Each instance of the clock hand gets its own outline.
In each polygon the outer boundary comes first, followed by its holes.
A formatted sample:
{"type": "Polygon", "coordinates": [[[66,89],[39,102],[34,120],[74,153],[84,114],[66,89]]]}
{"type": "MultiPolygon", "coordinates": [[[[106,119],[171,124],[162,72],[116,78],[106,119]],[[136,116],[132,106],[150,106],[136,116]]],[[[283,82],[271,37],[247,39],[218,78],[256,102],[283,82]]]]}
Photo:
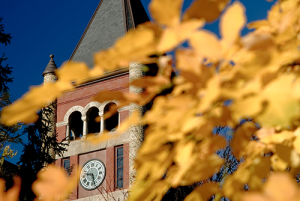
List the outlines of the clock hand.
{"type": "Polygon", "coordinates": [[[92,174],[93,182],[95,186],[94,174],[92,174]]]}
{"type": "Polygon", "coordinates": [[[87,173],[87,175],[92,175],[92,179],[95,186],[94,175],[93,173],[87,173]]]}

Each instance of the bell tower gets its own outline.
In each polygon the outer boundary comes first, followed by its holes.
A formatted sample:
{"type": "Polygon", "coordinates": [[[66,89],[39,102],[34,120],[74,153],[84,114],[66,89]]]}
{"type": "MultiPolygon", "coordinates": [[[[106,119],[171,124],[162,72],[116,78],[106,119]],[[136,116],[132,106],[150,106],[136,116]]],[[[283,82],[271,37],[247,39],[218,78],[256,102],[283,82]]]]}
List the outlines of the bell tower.
{"type": "MultiPolygon", "coordinates": [[[[143,139],[143,130],[142,126],[134,126],[119,137],[107,141],[96,145],[93,145],[86,141],[86,135],[93,133],[93,135],[101,135],[103,131],[116,132],[124,120],[136,110],[142,113],[143,108],[133,104],[119,109],[116,114],[106,119],[104,117],[109,108],[119,104],[116,100],[101,102],[92,101],[91,97],[95,96],[98,92],[103,90],[116,91],[126,91],[134,93],[141,93],[141,89],[128,85],[134,80],[143,76],[141,66],[133,61],[128,68],[122,69],[116,71],[108,72],[96,79],[88,81],[80,86],[77,86],[75,90],[65,93],[63,97],[57,99],[57,106],[56,131],[58,135],[57,140],[59,142],[66,138],[70,139],[68,149],[62,156],[55,155],[56,160],[55,164],[65,168],[72,175],[76,166],[80,166],[85,169],[81,172],[80,181],[76,190],[70,195],[69,200],[83,199],[96,200],[106,200],[108,195],[112,197],[116,200],[122,201],[126,199],[129,187],[134,180],[135,175],[135,171],[133,166],[136,153],[143,139]],[[95,121],[96,117],[100,122],[95,121]]],[[[146,12],[140,0],[101,0],[86,27],[69,60],[85,62],[89,67],[93,67],[93,54],[98,51],[109,48],[117,39],[125,34],[128,30],[133,29],[140,24],[149,20],[146,12]]],[[[52,57],[43,75],[45,81],[56,81],[54,70],[56,67],[52,57]]]]}

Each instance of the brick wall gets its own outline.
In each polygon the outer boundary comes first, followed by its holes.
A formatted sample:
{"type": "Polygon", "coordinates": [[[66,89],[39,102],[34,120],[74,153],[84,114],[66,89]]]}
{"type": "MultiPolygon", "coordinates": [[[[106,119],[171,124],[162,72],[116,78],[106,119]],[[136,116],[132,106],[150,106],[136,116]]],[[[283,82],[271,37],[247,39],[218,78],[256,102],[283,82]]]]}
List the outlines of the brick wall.
{"type": "Polygon", "coordinates": [[[60,142],[66,137],[65,133],[66,135],[66,126],[61,126],[56,128],[56,132],[58,133],[57,140],[59,142],[60,142]]]}
{"type": "Polygon", "coordinates": [[[129,143],[127,143],[123,145],[124,153],[124,181],[123,179],[124,184],[124,188],[129,188],[129,143]]]}
{"type": "MultiPolygon", "coordinates": [[[[80,106],[84,107],[89,103],[93,101],[92,98],[100,91],[106,90],[117,91],[129,91],[129,85],[128,87],[129,80],[129,76],[130,75],[126,74],[124,75],[101,81],[89,85],[83,86],[82,86],[73,91],[67,93],[62,97],[58,98],[57,103],[57,122],[62,122],[64,119],[64,117],[68,110],[74,106],[80,106]]],[[[65,138],[66,126],[59,126],[61,127],[57,127],[58,139],[59,140],[61,140],[65,138]]],[[[121,120],[125,118],[126,114],[124,113],[125,114],[121,115],[121,120]]]]}
{"type": "Polygon", "coordinates": [[[120,125],[129,115],[129,110],[124,111],[120,112],[120,125]]]}
{"type": "Polygon", "coordinates": [[[62,159],[60,158],[54,161],[56,162],[55,163],[54,162],[55,166],[60,167],[62,166],[62,159]]]}
{"type": "MultiPolygon", "coordinates": [[[[78,155],[73,155],[75,156],[71,156],[70,159],[70,167],[73,167],[72,171],[70,176],[73,176],[76,172],[79,164],[78,155]]],[[[70,195],[69,198],[69,200],[74,200],[78,198],[78,188],[77,186],[70,195]]]]}
{"type": "Polygon", "coordinates": [[[121,90],[122,91],[129,91],[128,82],[129,84],[129,74],[107,80],[105,80],[101,82],[93,83],[93,84],[80,87],[73,91],[67,93],[62,97],[57,99],[57,122],[59,122],[63,121],[64,117],[64,116],[68,110],[72,107],[76,105],[81,105],[79,106],[85,107],[88,103],[92,101],[92,97],[94,96],[100,91],[106,90],[117,91],[121,90]]]}
{"type": "Polygon", "coordinates": [[[107,147],[106,152],[106,190],[109,192],[113,192],[115,188],[114,180],[115,180],[114,172],[115,170],[115,164],[114,151],[114,147],[107,147]]]}

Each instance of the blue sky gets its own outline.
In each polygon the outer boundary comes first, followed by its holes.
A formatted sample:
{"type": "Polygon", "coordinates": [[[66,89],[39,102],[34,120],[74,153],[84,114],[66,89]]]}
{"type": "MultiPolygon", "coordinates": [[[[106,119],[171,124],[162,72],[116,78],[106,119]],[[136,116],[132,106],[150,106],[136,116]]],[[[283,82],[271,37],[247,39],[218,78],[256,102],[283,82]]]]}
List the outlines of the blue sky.
{"type": "MultiPolygon", "coordinates": [[[[9,85],[11,96],[14,100],[18,99],[28,90],[30,86],[41,84],[43,80],[42,73],[49,61],[49,54],[55,54],[54,59],[58,67],[65,61],[68,60],[99,2],[99,0],[54,0],[50,1],[36,0],[19,1],[5,0],[0,1],[0,17],[2,17],[6,33],[11,33],[12,37],[11,44],[6,46],[0,44],[0,56],[4,53],[8,58],[7,63],[13,67],[12,77],[14,77],[14,81],[9,85]]],[[[262,0],[240,0],[245,5],[248,22],[265,18],[267,12],[273,3],[262,0]]],[[[12,145],[13,149],[18,150],[17,156],[9,160],[10,162],[17,163],[22,152],[22,146],[18,145],[12,145]]],[[[204,27],[214,32],[218,35],[218,21],[204,27]]],[[[192,0],[185,0],[183,7],[183,11],[189,6],[192,0]]],[[[148,13],[147,8],[150,0],[141,0],[148,13]]],[[[245,28],[242,33],[243,35],[250,31],[245,28]]]]}

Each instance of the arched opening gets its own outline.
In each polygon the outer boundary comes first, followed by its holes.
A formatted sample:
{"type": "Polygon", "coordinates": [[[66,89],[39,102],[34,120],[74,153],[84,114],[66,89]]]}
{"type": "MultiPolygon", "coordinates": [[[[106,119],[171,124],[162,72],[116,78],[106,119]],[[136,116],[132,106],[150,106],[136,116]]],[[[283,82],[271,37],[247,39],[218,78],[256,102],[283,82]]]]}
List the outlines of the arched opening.
{"type": "Polygon", "coordinates": [[[80,112],[76,111],[72,113],[69,118],[69,126],[70,134],[69,132],[70,140],[75,140],[81,138],[81,137],[83,134],[83,125],[82,116],[80,112]]]}
{"type": "Polygon", "coordinates": [[[101,121],[97,122],[95,120],[99,115],[99,109],[95,107],[93,107],[89,109],[87,113],[87,123],[88,131],[86,132],[91,133],[99,133],[100,131],[100,122],[101,121]]]}
{"type": "MultiPolygon", "coordinates": [[[[117,112],[115,113],[111,116],[105,120],[105,129],[110,132],[116,130],[118,126],[119,122],[119,113],[117,112]]],[[[114,103],[110,103],[106,105],[104,109],[104,114],[108,112],[112,107],[116,107],[118,106],[114,103]]]]}

